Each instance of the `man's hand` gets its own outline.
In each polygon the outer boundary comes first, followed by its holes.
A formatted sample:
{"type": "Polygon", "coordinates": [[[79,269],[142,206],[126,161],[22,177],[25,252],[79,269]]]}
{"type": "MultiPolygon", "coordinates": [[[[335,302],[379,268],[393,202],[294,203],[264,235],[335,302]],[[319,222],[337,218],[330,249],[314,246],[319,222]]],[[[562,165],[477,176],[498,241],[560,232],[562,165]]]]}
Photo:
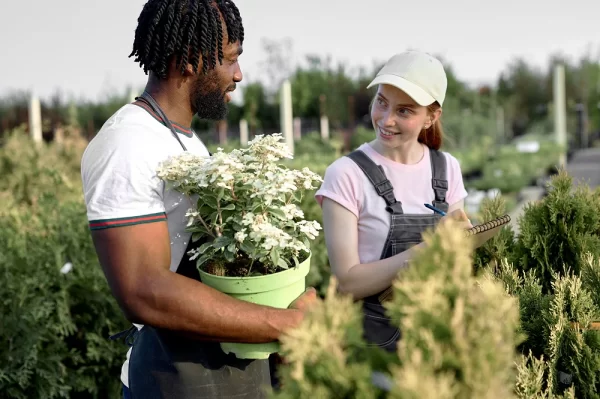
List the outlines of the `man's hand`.
{"type": "MultiPolygon", "coordinates": [[[[319,299],[316,291],[314,287],[310,287],[290,304],[288,308],[298,310],[303,314],[309,309],[316,304],[319,299]]],[[[272,355],[275,366],[284,364],[288,364],[288,362],[280,353],[276,353],[272,355]]]]}
{"type": "Polygon", "coordinates": [[[290,304],[289,309],[296,309],[304,313],[312,306],[318,301],[316,290],[312,287],[309,287],[308,289],[290,304]]]}

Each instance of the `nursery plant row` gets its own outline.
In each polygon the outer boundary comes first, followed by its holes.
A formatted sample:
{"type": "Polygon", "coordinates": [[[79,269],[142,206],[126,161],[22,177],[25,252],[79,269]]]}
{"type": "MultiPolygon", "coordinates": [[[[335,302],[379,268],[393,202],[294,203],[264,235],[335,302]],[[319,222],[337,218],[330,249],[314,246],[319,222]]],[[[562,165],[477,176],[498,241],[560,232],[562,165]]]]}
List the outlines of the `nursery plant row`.
{"type": "MultiPolygon", "coordinates": [[[[506,365],[511,354],[531,352],[533,356],[520,373],[510,362],[504,386],[511,393],[540,382],[544,387],[558,393],[565,387],[573,386],[578,397],[594,398],[600,365],[598,358],[600,342],[594,331],[584,329],[588,322],[600,319],[596,310],[600,304],[600,275],[597,257],[600,250],[600,223],[596,214],[599,205],[598,194],[582,192],[574,196],[568,194],[568,183],[564,178],[556,183],[555,196],[549,193],[542,204],[528,210],[521,224],[519,238],[507,231],[478,253],[473,261],[463,260],[460,267],[485,271],[506,289],[482,302],[488,304],[508,293],[518,301],[516,321],[492,337],[482,338],[493,323],[502,324],[501,315],[511,316],[513,311],[469,302],[465,305],[466,323],[470,326],[477,320],[488,320],[488,324],[473,329],[482,337],[466,336],[467,330],[455,331],[447,326],[450,312],[434,324],[426,356],[411,355],[399,378],[392,366],[399,363],[399,357],[372,357],[364,348],[353,315],[343,319],[345,324],[336,326],[322,318],[320,331],[325,333],[335,326],[341,347],[338,352],[326,348],[328,340],[308,334],[304,337],[329,353],[290,356],[292,363],[281,371],[285,375],[299,369],[300,362],[308,362],[317,377],[307,372],[303,382],[287,380],[288,391],[281,391],[282,397],[299,398],[293,390],[313,387],[326,397],[385,397],[390,394],[386,389],[373,390],[373,373],[378,372],[394,384],[413,380],[430,381],[436,386],[472,383],[481,386],[491,386],[490,379],[477,373],[477,362],[489,362],[491,354],[482,352],[472,355],[458,348],[484,346],[491,348],[490,342],[505,345],[499,365],[506,365]],[[411,375],[410,371],[420,360],[431,376],[411,375]],[[510,331],[512,327],[527,336],[519,345],[510,331]],[[518,378],[530,381],[518,390],[518,378]],[[577,321],[583,329],[574,329],[570,321],[577,321]],[[363,396],[356,394],[362,390],[375,392],[363,396]],[[571,274],[562,271],[568,265],[571,274]]],[[[107,339],[109,335],[130,327],[112,297],[101,270],[90,238],[81,191],[79,160],[87,142],[71,136],[61,145],[34,146],[21,131],[4,141],[0,154],[0,264],[2,276],[0,310],[3,319],[0,325],[0,353],[0,397],[12,398],[113,398],[119,395],[119,374],[127,347],[107,339]]],[[[316,286],[325,299],[323,311],[338,320],[334,313],[345,308],[327,290],[333,288],[322,233],[311,244],[311,267],[306,284],[316,286]]],[[[294,168],[307,166],[319,175],[342,152],[337,138],[324,142],[315,135],[298,143],[296,156],[289,164],[294,168]]],[[[479,295],[445,277],[449,268],[423,268],[449,286],[441,290],[439,300],[450,306],[460,297],[467,298],[479,295]]],[[[533,175],[550,164],[549,155],[534,154],[518,155],[507,149],[495,154],[498,164],[520,163],[522,158],[539,157],[532,166],[522,166],[533,175]]],[[[411,309],[396,307],[394,311],[407,315],[435,321],[426,301],[416,301],[411,309]]],[[[303,198],[301,206],[307,220],[321,221],[320,210],[311,193],[303,198]]],[[[414,287],[396,288],[397,298],[407,289],[427,292],[429,273],[413,277],[414,287]]],[[[455,386],[447,397],[487,397],[477,390],[469,396],[455,386]]],[[[419,348],[411,335],[417,333],[406,330],[406,343],[419,348]]],[[[487,218],[501,211],[491,206],[487,218]]],[[[291,337],[286,350],[295,348],[291,337]]],[[[411,397],[406,392],[396,397],[411,397]]]]}

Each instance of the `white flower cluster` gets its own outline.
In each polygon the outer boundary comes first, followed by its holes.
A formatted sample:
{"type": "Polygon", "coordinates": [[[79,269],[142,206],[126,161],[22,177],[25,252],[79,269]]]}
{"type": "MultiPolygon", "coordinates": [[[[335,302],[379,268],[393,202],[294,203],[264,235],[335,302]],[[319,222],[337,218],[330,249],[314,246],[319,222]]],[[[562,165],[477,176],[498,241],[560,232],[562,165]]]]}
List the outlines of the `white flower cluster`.
{"type": "Polygon", "coordinates": [[[157,176],[161,179],[169,183],[174,188],[187,194],[191,193],[185,188],[195,183],[192,177],[199,168],[207,161],[208,157],[200,156],[185,152],[180,155],[168,158],[165,162],[161,163],[157,171],[157,176]]]}
{"type": "Polygon", "coordinates": [[[210,254],[230,259],[242,251],[249,257],[266,263],[274,251],[278,252],[277,259],[283,259],[288,266],[303,251],[308,251],[307,242],[316,238],[321,227],[317,221],[304,221],[304,213],[297,205],[304,191],[316,188],[316,183],[321,182],[322,177],[308,169],[292,170],[278,163],[281,159],[289,159],[293,156],[279,134],[257,136],[249,142],[247,148],[237,149],[227,153],[220,148],[210,157],[200,157],[186,153],[169,159],[160,165],[157,175],[175,189],[186,194],[195,194],[199,196],[198,207],[187,212],[189,231],[207,235],[217,242],[218,237],[229,238],[228,244],[217,248],[210,254]]]}

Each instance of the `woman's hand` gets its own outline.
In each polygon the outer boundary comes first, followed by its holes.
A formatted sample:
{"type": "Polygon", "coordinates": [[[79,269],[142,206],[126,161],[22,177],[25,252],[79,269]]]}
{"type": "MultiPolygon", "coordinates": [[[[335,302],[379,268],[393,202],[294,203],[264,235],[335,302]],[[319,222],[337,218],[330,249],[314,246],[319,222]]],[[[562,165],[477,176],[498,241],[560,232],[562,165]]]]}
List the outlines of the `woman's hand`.
{"type": "Polygon", "coordinates": [[[463,209],[456,209],[445,216],[441,219],[440,223],[444,223],[449,220],[453,220],[454,222],[458,222],[458,226],[467,229],[473,227],[470,220],[467,216],[463,209]]]}

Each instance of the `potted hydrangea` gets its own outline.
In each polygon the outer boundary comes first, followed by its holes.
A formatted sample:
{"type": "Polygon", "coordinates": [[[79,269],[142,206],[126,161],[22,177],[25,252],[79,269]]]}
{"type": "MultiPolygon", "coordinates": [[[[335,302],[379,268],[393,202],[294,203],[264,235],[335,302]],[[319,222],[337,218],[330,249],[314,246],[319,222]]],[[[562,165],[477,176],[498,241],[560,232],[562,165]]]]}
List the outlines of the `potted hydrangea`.
{"type": "MultiPolygon", "coordinates": [[[[278,161],[293,156],[279,134],[257,136],[244,148],[225,152],[221,149],[209,157],[185,153],[168,159],[159,166],[158,175],[168,186],[197,200],[197,205],[188,211],[188,231],[192,232],[192,241],[204,243],[187,254],[196,262],[203,283],[242,300],[284,309],[305,290],[305,279],[310,267],[310,241],[315,239],[321,228],[318,222],[305,220],[303,212],[298,206],[305,192],[316,188],[315,184],[322,181],[322,177],[306,168],[301,170],[289,169],[278,161]]],[[[260,344],[220,343],[225,352],[232,352],[241,358],[266,358],[279,349],[276,343],[260,344]]]]}

